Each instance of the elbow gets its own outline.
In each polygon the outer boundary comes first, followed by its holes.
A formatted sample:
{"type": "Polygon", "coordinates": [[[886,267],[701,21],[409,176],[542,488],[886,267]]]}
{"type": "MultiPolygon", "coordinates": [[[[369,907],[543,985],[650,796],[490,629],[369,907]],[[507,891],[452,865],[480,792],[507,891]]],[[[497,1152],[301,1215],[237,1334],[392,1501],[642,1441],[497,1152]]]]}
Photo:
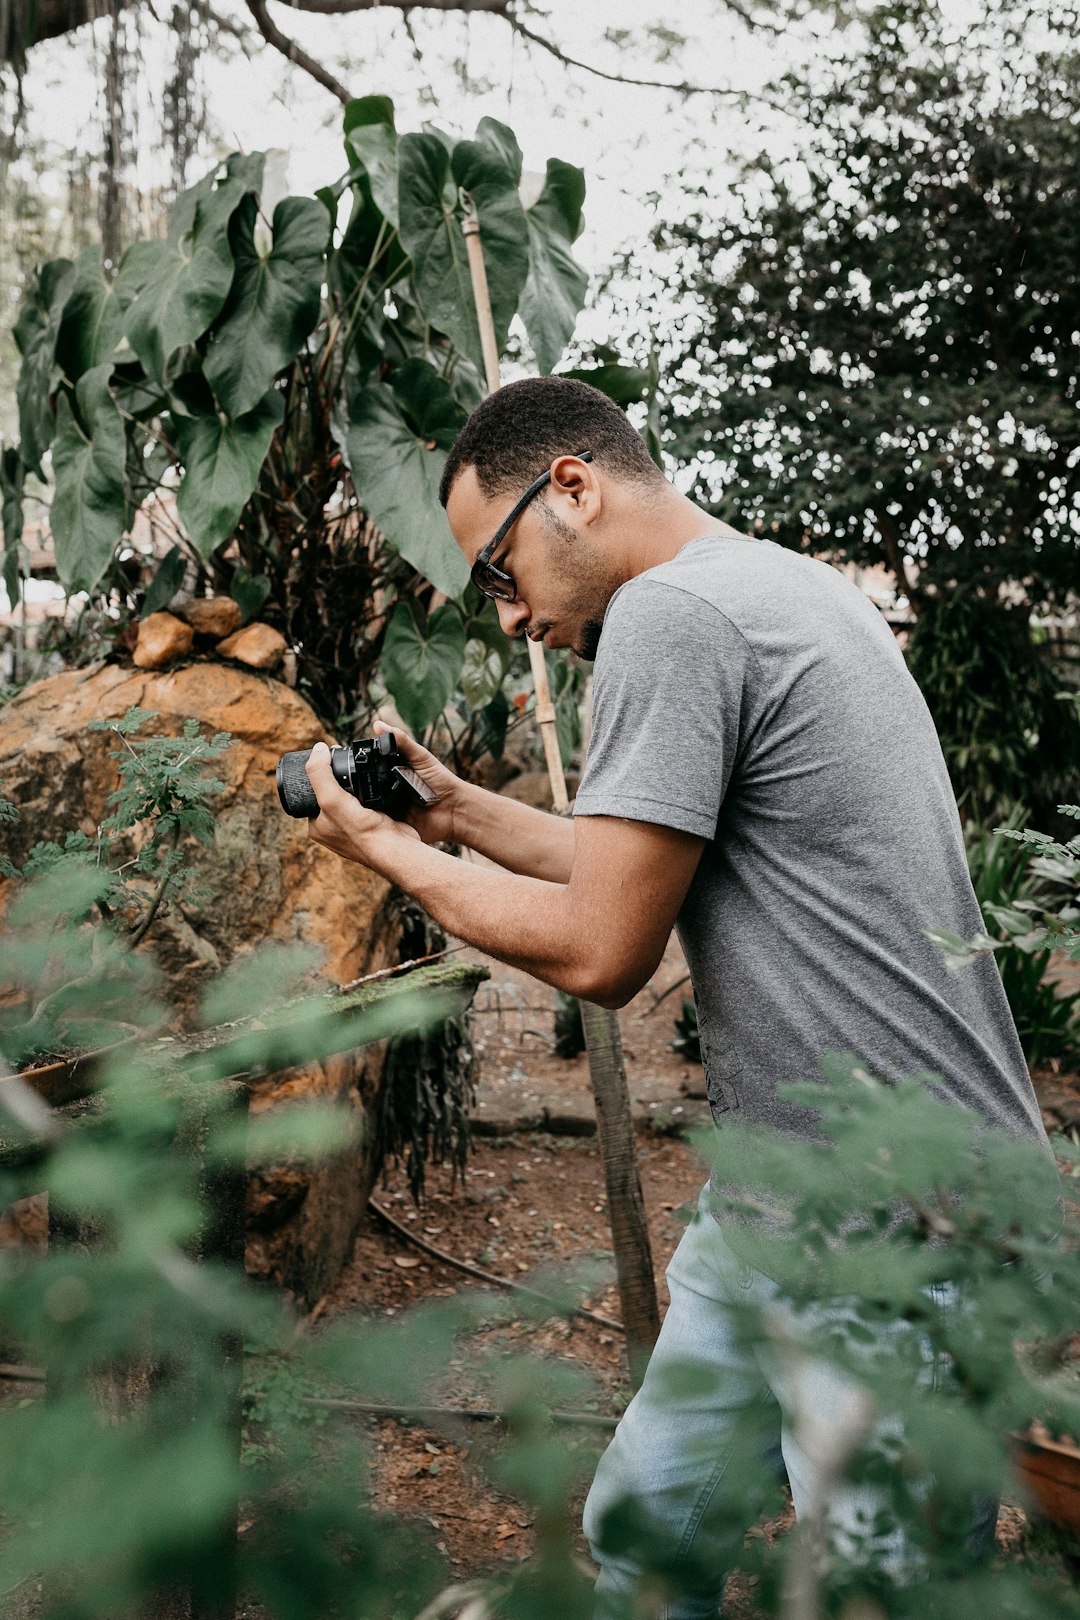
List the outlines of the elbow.
{"type": "Polygon", "coordinates": [[[576,978],[572,993],[582,1000],[587,1001],[609,1011],[617,1011],[628,1005],[648,981],[649,974],[629,969],[624,964],[613,968],[602,964],[587,964],[576,978]]]}

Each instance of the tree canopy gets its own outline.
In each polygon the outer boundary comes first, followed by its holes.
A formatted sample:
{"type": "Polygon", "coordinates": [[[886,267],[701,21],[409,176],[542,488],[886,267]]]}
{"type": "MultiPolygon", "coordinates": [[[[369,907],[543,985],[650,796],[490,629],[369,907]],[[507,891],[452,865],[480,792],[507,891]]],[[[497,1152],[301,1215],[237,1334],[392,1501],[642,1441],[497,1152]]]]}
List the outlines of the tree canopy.
{"type": "Polygon", "coordinates": [[[743,527],[771,533],[783,542],[864,562],[886,561],[915,600],[930,583],[962,580],[996,594],[1001,580],[1024,582],[1031,603],[1058,597],[1077,584],[1080,537],[1080,413],[1077,408],[1080,317],[1080,71],[1075,9],[993,4],[974,31],[953,26],[929,1],[882,6],[864,22],[859,51],[846,51],[821,80],[820,64],[788,86],[805,108],[805,146],[798,162],[761,154],[721,210],[705,192],[657,232],[665,266],[651,311],[660,330],[673,298],[684,313],[667,355],[667,448],[695,469],[693,493],[743,527]]]}

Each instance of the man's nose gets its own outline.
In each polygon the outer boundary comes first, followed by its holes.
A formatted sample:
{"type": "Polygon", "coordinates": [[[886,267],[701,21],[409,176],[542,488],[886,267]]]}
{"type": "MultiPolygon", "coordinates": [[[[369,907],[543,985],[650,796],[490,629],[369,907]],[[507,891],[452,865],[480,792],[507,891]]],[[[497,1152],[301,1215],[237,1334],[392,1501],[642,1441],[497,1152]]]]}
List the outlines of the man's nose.
{"type": "Polygon", "coordinates": [[[495,601],[501,627],[508,637],[513,637],[521,633],[529,621],[530,611],[527,605],[516,598],[513,602],[495,601]]]}

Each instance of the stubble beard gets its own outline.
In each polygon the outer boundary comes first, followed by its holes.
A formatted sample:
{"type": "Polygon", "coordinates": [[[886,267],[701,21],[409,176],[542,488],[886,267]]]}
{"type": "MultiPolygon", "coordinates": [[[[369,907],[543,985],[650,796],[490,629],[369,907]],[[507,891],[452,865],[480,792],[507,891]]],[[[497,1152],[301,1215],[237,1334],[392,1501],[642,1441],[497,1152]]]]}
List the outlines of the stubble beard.
{"type": "Polygon", "coordinates": [[[583,627],[579,643],[574,649],[578,656],[587,661],[591,662],[595,660],[597,654],[602,628],[602,620],[588,619],[583,627]]]}
{"type": "MultiPolygon", "coordinates": [[[[538,502],[543,512],[549,532],[570,549],[570,553],[581,571],[579,582],[590,599],[594,614],[602,598],[603,608],[600,618],[590,617],[585,620],[579,639],[571,646],[576,655],[590,663],[596,659],[606,607],[618,585],[604,575],[598,559],[574,528],[561,519],[551,508],[542,493],[538,502]]],[[[545,631],[553,627],[547,623],[545,631]]]]}

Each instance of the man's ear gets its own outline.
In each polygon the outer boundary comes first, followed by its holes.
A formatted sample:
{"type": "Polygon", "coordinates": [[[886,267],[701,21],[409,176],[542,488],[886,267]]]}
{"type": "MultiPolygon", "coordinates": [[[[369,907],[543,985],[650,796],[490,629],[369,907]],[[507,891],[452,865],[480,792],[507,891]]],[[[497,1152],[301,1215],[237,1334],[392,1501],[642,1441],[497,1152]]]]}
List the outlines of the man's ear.
{"type": "Polygon", "coordinates": [[[600,515],[602,500],[599,480],[591,463],[583,462],[578,456],[564,456],[556,459],[551,468],[551,492],[566,501],[590,522],[600,515]]]}

